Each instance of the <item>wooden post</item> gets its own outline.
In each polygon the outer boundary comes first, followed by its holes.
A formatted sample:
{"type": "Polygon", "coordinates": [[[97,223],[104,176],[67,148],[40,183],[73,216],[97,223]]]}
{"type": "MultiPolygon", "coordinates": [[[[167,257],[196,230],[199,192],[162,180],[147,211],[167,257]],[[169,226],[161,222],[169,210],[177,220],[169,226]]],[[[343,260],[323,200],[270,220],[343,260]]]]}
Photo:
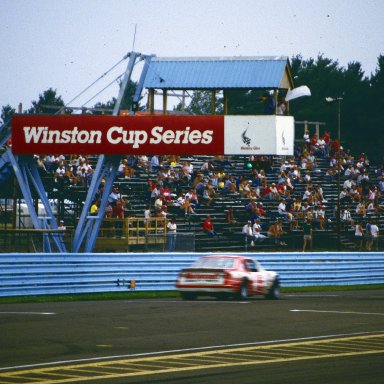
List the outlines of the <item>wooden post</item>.
{"type": "Polygon", "coordinates": [[[155,91],[154,89],[150,89],[149,91],[148,98],[149,110],[152,115],[154,112],[154,99],[155,91]]]}
{"type": "Polygon", "coordinates": [[[163,114],[167,114],[167,91],[165,88],[163,91],[163,114]]]}

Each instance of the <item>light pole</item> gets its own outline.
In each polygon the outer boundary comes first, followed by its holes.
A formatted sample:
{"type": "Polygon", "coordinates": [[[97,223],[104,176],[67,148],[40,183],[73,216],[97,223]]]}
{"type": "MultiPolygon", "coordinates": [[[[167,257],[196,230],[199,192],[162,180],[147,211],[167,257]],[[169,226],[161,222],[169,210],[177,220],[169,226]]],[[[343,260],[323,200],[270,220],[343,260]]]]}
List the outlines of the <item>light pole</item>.
{"type": "Polygon", "coordinates": [[[342,250],[341,249],[340,232],[340,218],[341,214],[340,199],[340,195],[341,173],[341,101],[344,99],[341,97],[334,98],[332,97],[326,97],[325,99],[327,103],[333,103],[337,102],[338,107],[337,126],[338,151],[337,154],[337,167],[338,171],[337,178],[337,212],[336,221],[337,229],[336,227],[337,233],[337,243],[338,251],[342,250]]]}

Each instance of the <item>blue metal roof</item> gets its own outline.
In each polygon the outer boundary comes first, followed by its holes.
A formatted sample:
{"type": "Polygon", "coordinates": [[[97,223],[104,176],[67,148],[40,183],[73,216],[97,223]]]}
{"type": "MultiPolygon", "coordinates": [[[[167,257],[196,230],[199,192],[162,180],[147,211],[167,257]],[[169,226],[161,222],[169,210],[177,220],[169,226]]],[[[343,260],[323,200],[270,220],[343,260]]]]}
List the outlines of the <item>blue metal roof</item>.
{"type": "Polygon", "coordinates": [[[210,57],[206,58],[202,57],[186,58],[161,58],[155,57],[150,61],[148,72],[144,82],[144,88],[163,89],[215,89],[238,88],[250,89],[255,88],[293,88],[292,78],[288,58],[279,56],[280,57],[210,57]]]}

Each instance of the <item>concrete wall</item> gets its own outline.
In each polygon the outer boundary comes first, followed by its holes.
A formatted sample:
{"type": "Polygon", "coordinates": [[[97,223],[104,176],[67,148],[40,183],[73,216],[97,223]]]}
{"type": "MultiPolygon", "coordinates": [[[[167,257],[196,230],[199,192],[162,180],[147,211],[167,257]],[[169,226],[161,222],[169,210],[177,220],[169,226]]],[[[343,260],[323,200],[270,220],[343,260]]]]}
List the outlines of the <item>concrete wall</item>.
{"type": "MultiPolygon", "coordinates": [[[[175,290],[174,284],[179,270],[188,265],[204,253],[138,253],[46,254],[18,254],[0,254],[0,296],[91,293],[96,292],[119,292],[130,291],[130,281],[135,280],[136,284],[135,291],[158,291],[175,290]]],[[[323,286],[358,285],[363,284],[384,284],[384,253],[247,253],[261,262],[265,268],[279,272],[282,287],[323,286]]]]}

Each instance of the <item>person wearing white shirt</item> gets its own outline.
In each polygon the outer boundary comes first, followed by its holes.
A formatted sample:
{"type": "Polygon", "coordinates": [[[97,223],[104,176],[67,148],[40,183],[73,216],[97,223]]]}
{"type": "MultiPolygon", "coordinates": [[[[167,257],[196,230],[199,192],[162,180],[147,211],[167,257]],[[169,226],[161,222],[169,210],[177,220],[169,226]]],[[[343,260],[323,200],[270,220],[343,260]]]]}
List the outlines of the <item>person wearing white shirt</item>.
{"type": "Polygon", "coordinates": [[[258,241],[262,242],[267,236],[266,236],[261,233],[262,229],[262,228],[260,224],[260,220],[258,219],[256,219],[254,224],[252,228],[253,230],[253,237],[258,241]]]}
{"type": "Polygon", "coordinates": [[[244,236],[245,234],[246,243],[252,245],[250,246],[254,246],[255,245],[254,241],[255,239],[253,235],[252,223],[253,222],[249,221],[243,226],[242,233],[244,236]]]}

